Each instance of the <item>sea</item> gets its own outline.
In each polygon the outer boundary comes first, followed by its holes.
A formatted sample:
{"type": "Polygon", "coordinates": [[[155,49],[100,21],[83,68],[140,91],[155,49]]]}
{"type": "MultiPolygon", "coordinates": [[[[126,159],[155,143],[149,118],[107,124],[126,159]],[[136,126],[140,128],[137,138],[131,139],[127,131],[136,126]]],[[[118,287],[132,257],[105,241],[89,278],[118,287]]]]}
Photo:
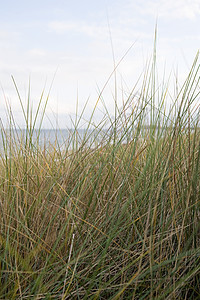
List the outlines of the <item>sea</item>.
{"type": "Polygon", "coordinates": [[[78,129],[79,130],[71,129],[37,129],[33,130],[19,129],[1,129],[0,136],[0,153],[7,151],[12,147],[18,148],[19,146],[24,147],[28,145],[32,147],[43,149],[47,150],[53,148],[62,151],[66,149],[70,150],[73,149],[77,149],[81,147],[96,147],[106,141],[108,135],[108,131],[104,130],[78,129]]]}
{"type": "MultiPolygon", "coordinates": [[[[133,130],[132,128],[131,132],[118,131],[116,136],[112,130],[103,128],[103,129],[48,129],[36,129],[32,130],[20,129],[6,129],[0,128],[0,153],[12,152],[12,148],[19,149],[19,147],[24,147],[28,146],[36,149],[40,148],[41,150],[56,149],[60,151],[70,150],[74,149],[78,150],[80,147],[87,148],[93,148],[105,145],[109,139],[109,143],[113,143],[115,139],[123,143],[127,143],[135,138],[137,129],[133,130]]],[[[149,131],[149,126],[143,131],[144,135],[149,131]]],[[[140,138],[144,138],[141,135],[140,138]]]]}

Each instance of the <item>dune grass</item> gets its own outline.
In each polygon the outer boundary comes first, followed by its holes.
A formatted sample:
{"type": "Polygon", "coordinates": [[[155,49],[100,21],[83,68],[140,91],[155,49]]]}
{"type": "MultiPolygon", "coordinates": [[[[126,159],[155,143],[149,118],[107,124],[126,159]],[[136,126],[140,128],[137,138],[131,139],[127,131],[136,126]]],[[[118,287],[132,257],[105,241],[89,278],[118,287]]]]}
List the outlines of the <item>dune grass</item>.
{"type": "MultiPolygon", "coordinates": [[[[82,114],[76,119],[64,150],[54,144],[50,147],[40,146],[40,132],[47,102],[45,100],[37,140],[33,142],[33,135],[43,100],[42,96],[34,117],[28,100],[26,111],[18,92],[26,124],[25,136],[14,133],[15,124],[13,116],[10,112],[10,132],[1,127],[3,146],[0,158],[0,299],[195,299],[200,299],[200,144],[199,111],[194,109],[194,102],[199,98],[199,68],[197,55],[183,86],[172,100],[171,107],[167,106],[167,87],[156,87],[155,64],[144,75],[144,80],[136,100],[132,91],[120,109],[116,104],[114,119],[106,112],[102,120],[95,126],[92,119],[93,111],[81,143],[77,142],[82,114]],[[92,140],[94,133],[99,142],[95,144],[92,140]]],[[[100,93],[98,101],[102,101],[100,93]]]]}

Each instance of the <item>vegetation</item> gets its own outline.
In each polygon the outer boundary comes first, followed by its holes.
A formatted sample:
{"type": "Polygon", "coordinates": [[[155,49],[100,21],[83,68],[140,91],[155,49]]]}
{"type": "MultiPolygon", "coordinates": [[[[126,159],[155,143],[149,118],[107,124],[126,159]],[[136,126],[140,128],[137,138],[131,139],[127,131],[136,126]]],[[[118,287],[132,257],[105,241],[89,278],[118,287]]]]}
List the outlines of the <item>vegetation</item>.
{"type": "MultiPolygon", "coordinates": [[[[0,158],[0,299],[195,299],[200,299],[200,149],[199,110],[195,104],[199,96],[199,67],[197,54],[192,67],[183,85],[171,100],[171,105],[167,104],[168,86],[157,86],[155,60],[150,68],[145,72],[143,83],[136,97],[133,90],[120,109],[115,101],[115,115],[113,119],[107,110],[100,124],[94,125],[93,116],[97,103],[80,142],[79,129],[83,114],[75,120],[64,150],[61,145],[41,146],[40,141],[41,125],[37,131],[37,138],[33,141],[33,136],[42,101],[42,96],[34,117],[29,100],[26,111],[17,90],[27,126],[24,137],[14,131],[16,127],[13,115],[9,112],[10,122],[10,132],[1,127],[3,146],[0,158]]],[[[41,124],[47,103],[45,103],[41,119],[41,124]]],[[[101,92],[97,102],[103,102],[101,92]]]]}

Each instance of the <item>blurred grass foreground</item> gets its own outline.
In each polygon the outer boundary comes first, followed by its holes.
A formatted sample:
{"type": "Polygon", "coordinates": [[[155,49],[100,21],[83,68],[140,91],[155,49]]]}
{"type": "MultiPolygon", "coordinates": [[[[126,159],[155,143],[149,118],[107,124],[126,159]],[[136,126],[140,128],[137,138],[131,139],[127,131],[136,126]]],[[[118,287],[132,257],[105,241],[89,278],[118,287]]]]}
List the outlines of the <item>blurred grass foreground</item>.
{"type": "MultiPolygon", "coordinates": [[[[41,108],[42,96],[35,115],[32,113],[30,100],[25,108],[15,83],[27,128],[20,135],[20,129],[16,127],[13,114],[9,111],[10,129],[1,128],[2,149],[0,155],[0,299],[171,299],[200,299],[200,164],[199,89],[199,66],[198,53],[183,86],[177,88],[176,96],[172,97],[169,106],[167,102],[168,88],[167,84],[157,85],[155,59],[145,72],[143,81],[136,100],[132,91],[119,109],[116,100],[114,117],[110,115],[106,109],[102,121],[94,125],[93,118],[97,103],[86,126],[80,135],[80,126],[83,115],[77,116],[63,147],[56,142],[46,147],[46,143],[39,143],[46,103],[42,111],[40,125],[36,131],[36,122],[41,108]]],[[[101,92],[97,101],[103,103],[101,92]]]]}

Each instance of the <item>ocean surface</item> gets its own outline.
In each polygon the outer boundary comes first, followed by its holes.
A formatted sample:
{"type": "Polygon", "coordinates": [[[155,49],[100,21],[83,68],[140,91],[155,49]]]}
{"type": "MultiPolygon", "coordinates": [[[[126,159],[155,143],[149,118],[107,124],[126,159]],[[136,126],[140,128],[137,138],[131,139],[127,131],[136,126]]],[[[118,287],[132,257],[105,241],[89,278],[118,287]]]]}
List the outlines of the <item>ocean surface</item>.
{"type": "Polygon", "coordinates": [[[0,152],[3,152],[10,147],[16,147],[16,148],[20,146],[24,147],[28,144],[34,147],[39,147],[47,150],[53,147],[53,148],[61,150],[61,151],[66,149],[79,148],[81,144],[85,147],[94,147],[106,140],[105,139],[106,135],[106,131],[89,130],[81,129],[76,130],[72,129],[63,129],[59,130],[51,129],[43,129],[39,130],[35,129],[34,131],[20,130],[11,130],[5,129],[7,130],[1,130],[0,139],[0,152]]]}
{"type": "MultiPolygon", "coordinates": [[[[87,129],[80,129],[76,130],[72,129],[45,129],[30,131],[18,129],[11,130],[5,129],[0,129],[0,153],[10,152],[11,148],[16,148],[29,146],[37,148],[39,147],[42,150],[47,150],[51,148],[58,149],[62,151],[74,149],[78,149],[80,147],[96,147],[99,145],[103,145],[109,140],[111,144],[115,139],[123,143],[127,143],[135,138],[137,129],[133,129],[129,132],[122,130],[117,132],[115,138],[112,130],[105,129],[97,130],[87,129]]],[[[141,139],[146,132],[150,138],[151,134],[148,127],[145,128],[147,129],[143,129],[143,134],[139,134],[141,139]]],[[[155,129],[154,134],[156,135],[158,131],[155,129]]],[[[193,131],[193,127],[191,130],[193,131]]]]}

